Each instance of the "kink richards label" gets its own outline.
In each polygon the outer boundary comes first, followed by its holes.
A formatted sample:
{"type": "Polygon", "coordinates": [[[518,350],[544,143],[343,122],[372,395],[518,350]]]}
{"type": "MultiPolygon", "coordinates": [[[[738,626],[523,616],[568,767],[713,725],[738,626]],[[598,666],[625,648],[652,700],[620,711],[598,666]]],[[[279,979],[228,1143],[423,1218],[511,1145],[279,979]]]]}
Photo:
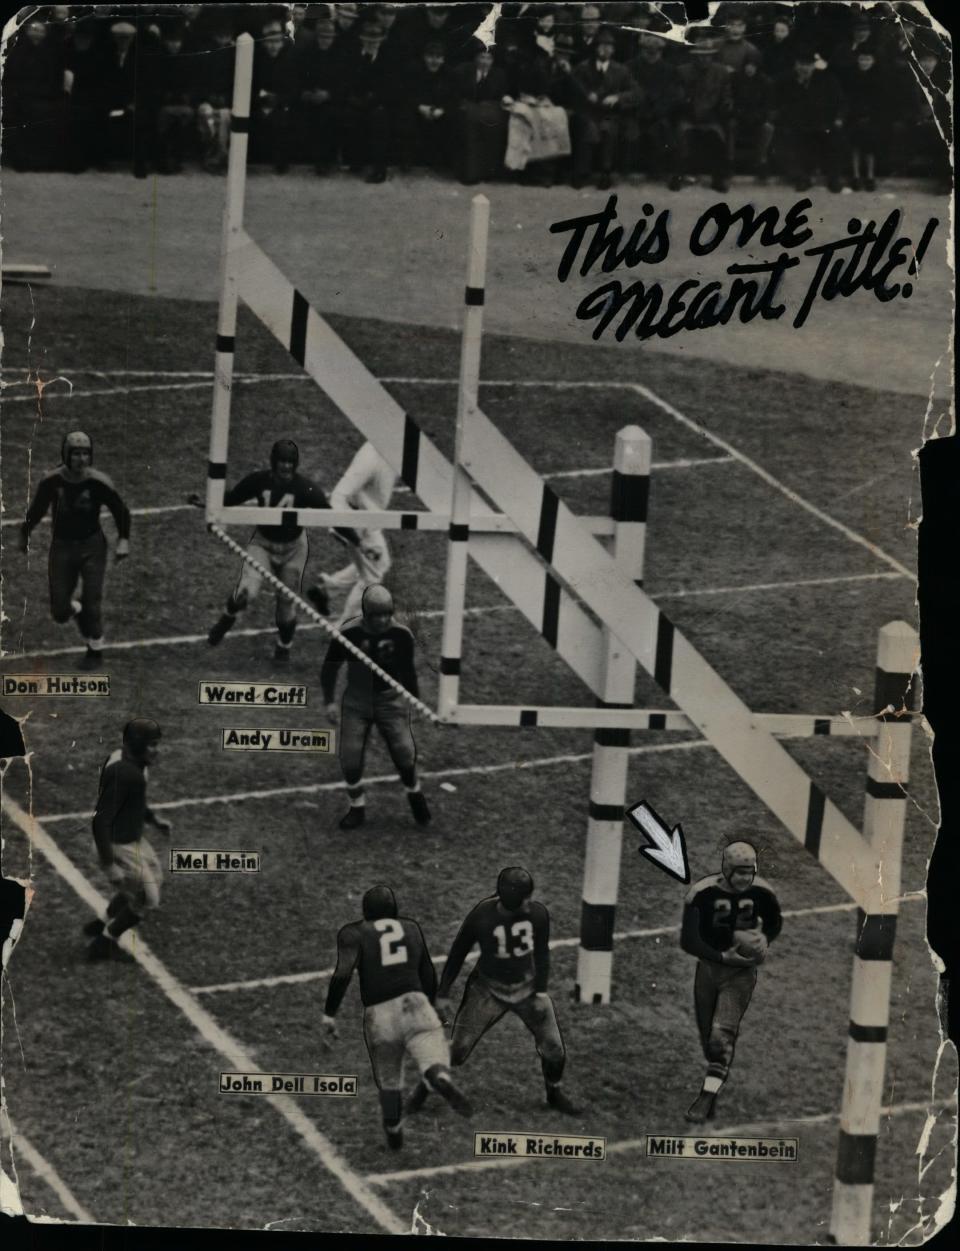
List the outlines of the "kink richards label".
{"type": "Polygon", "coordinates": [[[645,1155],[670,1158],[752,1162],[795,1163],[798,1158],[799,1138],[787,1138],[725,1137],[721,1136],[699,1137],[690,1136],[674,1137],[646,1136],[645,1155]]]}
{"type": "Polygon", "coordinates": [[[308,752],[316,754],[331,754],[334,749],[334,732],[330,729],[317,730],[279,729],[274,727],[266,729],[236,728],[222,728],[222,749],[232,751],[308,752]]]}
{"type": "Polygon", "coordinates": [[[231,872],[244,873],[255,873],[261,870],[261,854],[257,852],[205,849],[182,849],[172,848],[169,853],[169,866],[171,872],[202,873],[206,872],[217,873],[231,872]]]}
{"type": "Polygon", "coordinates": [[[232,705],[291,706],[304,707],[308,702],[308,689],[305,685],[295,686],[279,686],[275,684],[263,684],[240,682],[216,682],[204,680],[199,683],[198,703],[205,705],[227,706],[232,705]]]}
{"type": "Polygon", "coordinates": [[[548,1136],[515,1132],[511,1133],[475,1133],[475,1156],[529,1157],[599,1161],[606,1158],[606,1138],[568,1135],[562,1136],[548,1136]]]}
{"type": "Polygon", "coordinates": [[[247,1095],[284,1093],[338,1097],[357,1096],[357,1075],[306,1074],[252,1072],[221,1072],[219,1076],[219,1093],[247,1095]]]}
{"type": "Polygon", "coordinates": [[[93,677],[63,674],[46,674],[40,675],[19,674],[2,676],[2,691],[5,696],[55,697],[72,696],[95,697],[110,697],[110,675],[103,674],[93,677]]]}

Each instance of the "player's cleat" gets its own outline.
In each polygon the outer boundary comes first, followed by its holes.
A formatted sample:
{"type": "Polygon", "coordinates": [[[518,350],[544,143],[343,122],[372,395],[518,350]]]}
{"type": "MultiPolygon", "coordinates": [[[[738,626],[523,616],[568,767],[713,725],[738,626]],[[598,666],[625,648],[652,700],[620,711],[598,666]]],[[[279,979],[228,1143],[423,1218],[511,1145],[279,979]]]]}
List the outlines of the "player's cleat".
{"type": "Polygon", "coordinates": [[[425,826],[429,824],[431,820],[431,814],[425,797],[420,791],[408,793],[408,800],[416,823],[421,826],[425,826]]]}
{"type": "Polygon", "coordinates": [[[235,617],[224,613],[210,629],[207,637],[209,646],[215,646],[219,644],[227,633],[235,623],[235,617]]]}
{"type": "Polygon", "coordinates": [[[94,919],[83,925],[83,933],[89,937],[95,938],[101,935],[105,928],[105,921],[98,919],[94,919]]]}
{"type": "Polygon", "coordinates": [[[426,1083],[420,1080],[404,1104],[404,1115],[407,1116],[417,1113],[424,1105],[430,1092],[426,1083]]]}
{"type": "Polygon", "coordinates": [[[357,828],[365,824],[366,816],[365,807],[361,806],[352,805],[339,823],[340,830],[349,830],[357,828]]]}
{"type": "Polygon", "coordinates": [[[384,1125],[385,1134],[388,1147],[393,1150],[398,1150],[402,1148],[403,1144],[403,1131],[401,1125],[393,1126],[388,1126],[384,1125]]]}
{"type": "Polygon", "coordinates": [[[431,1079],[431,1083],[434,1089],[449,1105],[458,1114],[465,1117],[470,1117],[473,1113],[473,1107],[469,1099],[459,1088],[448,1073],[442,1073],[431,1079]]]}
{"type": "Polygon", "coordinates": [[[695,1123],[701,1123],[714,1118],[716,1092],[702,1091],[688,1109],[685,1115],[688,1122],[695,1123]]]}
{"type": "Polygon", "coordinates": [[[284,664],[289,662],[290,658],[290,648],[285,647],[278,642],[275,646],[273,657],[274,662],[284,664]]]}
{"type": "Polygon", "coordinates": [[[101,668],[103,663],[103,655],[101,650],[92,648],[88,646],[84,656],[81,661],[81,667],[86,670],[92,670],[101,668]]]}
{"type": "Polygon", "coordinates": [[[549,1086],[547,1090],[547,1101],[548,1105],[564,1114],[574,1116],[580,1115],[581,1109],[573,1103],[560,1086],[549,1086]]]}
{"type": "Polygon", "coordinates": [[[120,948],[115,940],[107,934],[103,933],[93,938],[87,949],[86,959],[91,962],[107,960],[122,961],[128,962],[132,960],[131,956],[120,948]]]}
{"type": "Polygon", "coordinates": [[[330,617],[330,600],[329,595],[325,588],[318,584],[316,584],[307,589],[306,594],[307,598],[319,614],[325,618],[330,617]]]}

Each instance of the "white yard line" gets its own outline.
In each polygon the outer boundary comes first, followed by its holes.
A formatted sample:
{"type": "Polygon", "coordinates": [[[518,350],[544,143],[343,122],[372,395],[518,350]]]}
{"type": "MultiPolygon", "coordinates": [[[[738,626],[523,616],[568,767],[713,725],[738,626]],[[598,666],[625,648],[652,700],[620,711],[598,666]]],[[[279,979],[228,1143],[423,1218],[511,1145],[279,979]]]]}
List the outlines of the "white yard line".
{"type": "MultiPolygon", "coordinates": [[[[656,599],[681,598],[735,594],[789,589],[803,587],[832,585],[880,580],[901,580],[904,575],[890,571],[828,577],[725,587],[699,588],[661,592],[657,594],[656,599]]],[[[912,581],[917,580],[911,576],[912,581]]]]}
{"type": "MultiPolygon", "coordinates": [[[[3,1109],[3,1118],[12,1158],[15,1165],[20,1154],[32,1170],[56,1196],[65,1211],[75,1220],[84,1224],[92,1225],[96,1223],[96,1218],[82,1205],[59,1175],[54,1167],[36,1148],[32,1143],[13,1123],[6,1109],[3,1109]]],[[[18,1193],[18,1201],[22,1201],[18,1193]]]]}
{"type": "MultiPolygon", "coordinates": [[[[671,461],[652,462],[650,470],[670,470],[685,469],[731,463],[736,459],[731,455],[696,458],[683,458],[671,461]]],[[[545,479],[571,478],[604,475],[612,473],[612,465],[594,468],[549,472],[545,472],[540,475],[545,479]]]]}
{"type": "MultiPolygon", "coordinates": [[[[289,786],[260,790],[187,798],[150,804],[153,810],[172,810],[194,807],[203,807],[287,796],[316,794],[344,789],[346,784],[341,780],[328,782],[289,786]]],[[[440,770],[419,772],[421,778],[441,779],[459,776],[490,774],[513,770],[520,771],[562,764],[580,763],[592,760],[592,752],[532,759],[528,761],[506,761],[483,765],[465,766],[440,770]]],[[[632,747],[628,749],[630,755],[650,754],[676,750],[687,750],[710,746],[704,738],[632,747]]],[[[44,825],[66,821],[93,818],[91,810],[42,815],[35,819],[44,825]]],[[[364,786],[397,783],[396,773],[365,778],[364,786]]]]}
{"type": "MultiPolygon", "coordinates": [[[[278,975],[268,977],[190,987],[193,994],[209,994],[242,991],[323,980],[331,977],[334,971],[332,967],[326,969],[278,975]]],[[[642,938],[667,936],[679,932],[679,925],[673,925],[616,932],[612,937],[618,942],[642,938]]],[[[783,916],[789,918],[854,910],[857,906],[853,901],[834,904],[815,906],[801,909],[784,911],[783,916]]],[[[581,939],[577,936],[552,940],[549,944],[551,950],[578,947],[581,939]]],[[[442,964],[446,958],[446,954],[431,957],[434,964],[442,964]]],[[[476,959],[475,954],[467,958],[472,961],[476,959]]],[[[910,901],[920,896],[909,896],[910,901]]]]}
{"type": "MultiPolygon", "coordinates": [[[[518,1157],[475,1159],[460,1163],[383,1173],[367,1174],[365,1179],[370,1185],[379,1186],[442,1175],[522,1166],[532,1163],[537,1157],[518,1157]]],[[[830,1123],[839,1119],[839,1112],[830,1112],[801,1117],[760,1120],[731,1126],[711,1126],[709,1137],[725,1137],[758,1133],[772,1128],[778,1136],[789,1135],[794,1129],[830,1123]]],[[[888,1118],[904,1115],[945,1111],[956,1107],[956,1100],[924,1102],[909,1102],[881,1107],[881,1115],[888,1118]]],[[[644,1149],[646,1137],[607,1143],[606,1155],[622,1154],[644,1149]]]]}
{"type": "MultiPolygon", "coordinates": [[[[130,510],[133,516],[152,516],[185,511],[195,511],[202,516],[202,510],[198,510],[192,505],[184,503],[150,507],[136,508],[130,510]]],[[[0,525],[4,527],[21,526],[21,520],[17,518],[10,518],[0,521],[0,525]]],[[[49,517],[45,517],[41,524],[49,528],[49,517]]]]}
{"type": "MultiPolygon", "coordinates": [[[[24,403],[36,403],[40,400],[63,398],[73,400],[93,397],[118,396],[143,393],[208,389],[213,386],[212,377],[207,375],[198,378],[194,375],[188,374],[192,381],[143,384],[82,390],[70,388],[55,391],[51,390],[54,383],[64,381],[63,378],[51,379],[40,387],[34,382],[29,393],[3,397],[3,404],[24,403]]],[[[291,380],[301,380],[299,375],[279,374],[236,374],[233,380],[238,383],[256,383],[291,380]]],[[[4,388],[4,392],[11,385],[28,385],[27,383],[15,384],[7,383],[4,388]]],[[[152,376],[148,373],[142,376],[152,376]]]]}
{"type": "MultiPolygon", "coordinates": [[[[259,1066],[242,1045],[223,1029],[187,989],[152,952],[143,940],[129,932],[119,941],[208,1045],[235,1071],[260,1072],[259,1066]]],[[[270,1094],[263,1097],[291,1126],[305,1145],[358,1205],[386,1232],[396,1234],[409,1233],[406,1225],[350,1166],[325,1135],[320,1132],[298,1105],[288,1098],[270,1094]]],[[[4,795],[1,803],[5,814],[30,840],[33,847],[40,852],[89,909],[102,915],[107,902],[38,822],[4,795]]]]}

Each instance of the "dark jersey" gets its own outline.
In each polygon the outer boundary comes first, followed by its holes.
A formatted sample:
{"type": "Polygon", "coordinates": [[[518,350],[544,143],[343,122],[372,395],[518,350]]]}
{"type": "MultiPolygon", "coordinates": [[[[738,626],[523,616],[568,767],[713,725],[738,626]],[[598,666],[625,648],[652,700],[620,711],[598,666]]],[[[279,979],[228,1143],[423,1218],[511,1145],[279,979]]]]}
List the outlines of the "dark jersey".
{"type": "Polygon", "coordinates": [[[109,859],[109,846],[116,843],[130,843],[142,838],[144,822],[149,812],[146,800],[147,771],[144,766],[118,748],[106,761],[101,772],[98,799],[93,821],[94,837],[103,859],[109,859]]]}
{"type": "MultiPolygon", "coordinates": [[[[249,474],[225,493],[224,504],[229,507],[254,502],[260,506],[294,510],[306,508],[330,508],[329,499],[319,486],[300,474],[295,474],[291,480],[281,481],[269,468],[249,474]]],[[[301,535],[303,527],[290,520],[278,525],[257,526],[257,533],[271,542],[293,542],[301,535]]],[[[352,544],[358,544],[360,540],[353,529],[337,528],[336,533],[352,544]]]]}
{"type": "Polygon", "coordinates": [[[782,922],[780,907],[772,888],[758,876],[745,891],[734,892],[721,874],[702,879],[693,885],[685,901],[681,939],[684,950],[703,959],[719,962],[721,953],[733,946],[735,930],[761,929],[768,942],[772,942],[780,933],[782,922]]]}
{"type": "Polygon", "coordinates": [[[457,977],[468,953],[478,943],[480,950],[478,966],[481,973],[495,984],[515,985],[532,981],[535,992],[546,992],[549,978],[549,915],[543,903],[531,901],[524,912],[508,913],[502,909],[498,897],[494,896],[480,902],[466,917],[454,941],[440,979],[440,995],[445,998],[457,977]]]}
{"type": "MultiPolygon", "coordinates": [[[[394,624],[378,635],[367,631],[361,618],[353,618],[342,627],[341,633],[381,668],[415,696],[420,695],[414,661],[415,643],[412,633],[406,626],[394,624]]],[[[332,702],[340,664],[347,662],[348,673],[345,697],[351,703],[366,704],[376,696],[392,689],[384,680],[351,654],[338,639],[334,638],[329,645],[321,673],[321,685],[326,703],[332,702]]]]}
{"type": "Polygon", "coordinates": [[[80,541],[90,538],[100,531],[100,509],[107,506],[113,516],[120,538],[128,539],[130,531],[130,513],[108,476],[95,469],[86,469],[84,478],[73,482],[67,477],[63,466],[59,466],[40,481],[23,523],[23,532],[28,535],[51,508],[54,539],[64,541],[80,541]]]}
{"type": "Polygon", "coordinates": [[[361,999],[365,1007],[381,1003],[411,992],[423,992],[432,1002],[436,988],[436,975],[421,929],[416,921],[402,917],[358,921],[346,925],[339,931],[337,966],[328,990],[325,1013],[330,1016],[334,1015],[345,993],[354,970],[358,971],[361,999]]]}

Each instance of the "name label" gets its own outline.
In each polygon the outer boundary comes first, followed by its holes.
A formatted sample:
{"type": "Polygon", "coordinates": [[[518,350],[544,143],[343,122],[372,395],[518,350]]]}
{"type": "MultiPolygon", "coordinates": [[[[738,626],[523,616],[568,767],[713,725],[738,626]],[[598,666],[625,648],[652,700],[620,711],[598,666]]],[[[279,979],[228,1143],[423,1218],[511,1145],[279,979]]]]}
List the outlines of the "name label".
{"type": "Polygon", "coordinates": [[[357,1095],[357,1075],[220,1072],[219,1077],[219,1093],[248,1095],[285,1093],[341,1097],[357,1095]]]}
{"type": "Polygon", "coordinates": [[[198,702],[202,705],[219,705],[304,706],[308,703],[306,686],[279,686],[272,684],[233,682],[219,683],[205,680],[199,683],[198,702]]]}
{"type": "Polygon", "coordinates": [[[475,1133],[474,1156],[503,1156],[590,1160],[603,1160],[606,1156],[606,1138],[569,1135],[565,1136],[547,1136],[519,1133],[475,1133]]]}
{"type": "Polygon", "coordinates": [[[222,728],[222,749],[236,751],[259,751],[308,752],[318,754],[329,754],[333,752],[334,734],[330,729],[314,730],[222,728]]]}
{"type": "Polygon", "coordinates": [[[5,696],[65,696],[110,697],[110,676],[105,674],[94,677],[63,674],[46,674],[40,675],[19,674],[2,676],[2,691],[5,696]]]}
{"type": "Polygon", "coordinates": [[[753,1162],[760,1161],[780,1163],[794,1163],[798,1160],[799,1138],[712,1137],[700,1138],[691,1136],[677,1137],[646,1136],[645,1155],[676,1158],[753,1162]]]}
{"type": "Polygon", "coordinates": [[[204,872],[221,873],[225,872],[258,873],[261,868],[261,853],[240,851],[178,849],[174,848],[169,851],[169,866],[171,872],[189,873],[204,872]]]}

